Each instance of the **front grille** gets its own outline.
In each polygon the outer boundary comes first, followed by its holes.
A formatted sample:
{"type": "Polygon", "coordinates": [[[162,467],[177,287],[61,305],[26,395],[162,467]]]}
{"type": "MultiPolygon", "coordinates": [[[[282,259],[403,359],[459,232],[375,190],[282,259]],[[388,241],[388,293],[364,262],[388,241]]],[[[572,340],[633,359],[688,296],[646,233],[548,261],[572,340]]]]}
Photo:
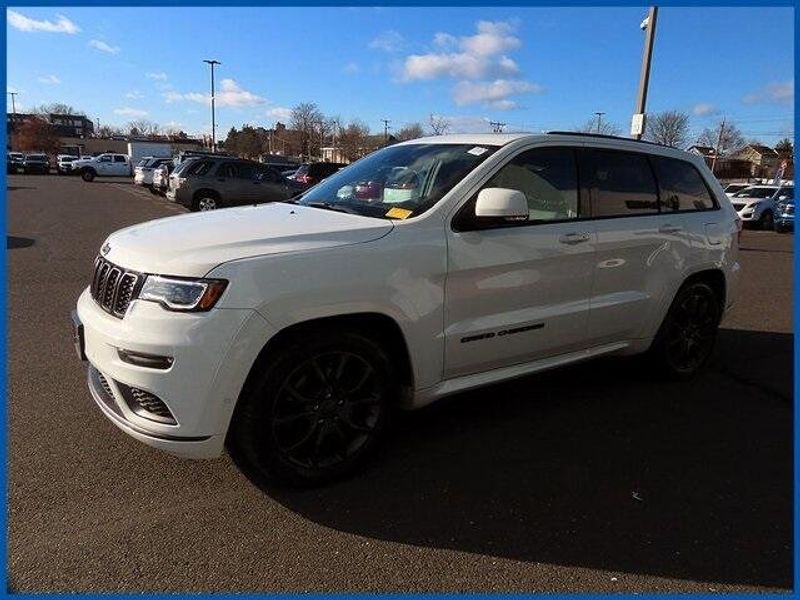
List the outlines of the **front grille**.
{"type": "Polygon", "coordinates": [[[169,424],[177,424],[170,410],[162,400],[153,394],[144,390],[118,383],[123,397],[131,410],[138,415],[145,418],[162,423],[169,424]]]}
{"type": "Polygon", "coordinates": [[[141,274],[123,269],[98,256],[95,261],[95,265],[90,290],[92,298],[107,312],[117,317],[122,318],[144,278],[141,274]]]}

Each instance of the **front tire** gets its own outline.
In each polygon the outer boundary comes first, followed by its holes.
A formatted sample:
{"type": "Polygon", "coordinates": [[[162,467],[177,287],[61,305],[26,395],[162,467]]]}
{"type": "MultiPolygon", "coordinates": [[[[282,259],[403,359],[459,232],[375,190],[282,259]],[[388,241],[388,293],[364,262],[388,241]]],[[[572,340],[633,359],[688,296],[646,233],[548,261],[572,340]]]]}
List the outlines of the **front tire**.
{"type": "Polygon", "coordinates": [[[96,174],[94,170],[92,169],[85,169],[81,172],[81,176],[84,182],[92,182],[95,178],[96,174]]]}
{"type": "Polygon", "coordinates": [[[774,230],[774,216],[772,211],[768,210],[761,215],[758,221],[758,229],[763,230],[774,230]]]}
{"type": "Polygon", "coordinates": [[[271,355],[269,361],[242,393],[229,434],[229,448],[246,474],[257,479],[304,487],[316,486],[344,477],[362,466],[374,453],[383,439],[398,392],[397,379],[389,357],[379,345],[359,333],[337,329],[329,329],[293,340],[271,355]]]}
{"type": "Polygon", "coordinates": [[[720,300],[712,288],[704,282],[692,282],[684,285],[676,295],[649,351],[651,362],[660,373],[671,379],[684,380],[692,378],[706,364],[712,353],[722,313],[720,300]]]}
{"type": "Polygon", "coordinates": [[[211,194],[200,194],[194,201],[192,207],[192,211],[197,212],[202,212],[216,210],[222,207],[219,198],[211,194]]]}

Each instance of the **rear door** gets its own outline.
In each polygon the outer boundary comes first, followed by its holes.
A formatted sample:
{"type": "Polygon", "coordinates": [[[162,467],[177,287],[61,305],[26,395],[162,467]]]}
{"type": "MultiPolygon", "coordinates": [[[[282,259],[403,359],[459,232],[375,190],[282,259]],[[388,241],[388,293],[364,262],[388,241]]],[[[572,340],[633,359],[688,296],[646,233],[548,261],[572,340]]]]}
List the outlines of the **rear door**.
{"type": "Polygon", "coordinates": [[[289,196],[289,187],[285,178],[275,170],[266,166],[257,166],[254,180],[257,197],[256,202],[270,202],[286,200],[289,196]]]}
{"type": "Polygon", "coordinates": [[[644,337],[644,328],[660,310],[661,302],[681,275],[690,256],[691,246],[687,232],[686,214],[679,211],[662,212],[660,202],[676,202],[668,198],[660,198],[654,170],[647,154],[609,149],[595,148],[587,151],[588,181],[591,188],[591,211],[597,234],[597,253],[587,339],[590,346],[644,337]]]}
{"type": "Polygon", "coordinates": [[[131,175],[131,171],[130,164],[126,155],[113,155],[112,170],[112,174],[115,176],[127,176],[131,175]]]}

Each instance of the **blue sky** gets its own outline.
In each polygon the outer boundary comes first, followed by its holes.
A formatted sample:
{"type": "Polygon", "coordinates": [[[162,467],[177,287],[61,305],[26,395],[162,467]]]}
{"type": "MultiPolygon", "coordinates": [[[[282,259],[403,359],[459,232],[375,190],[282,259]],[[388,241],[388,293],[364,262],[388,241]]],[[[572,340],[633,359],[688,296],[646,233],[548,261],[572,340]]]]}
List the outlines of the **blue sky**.
{"type": "MultiPolygon", "coordinates": [[[[535,131],[573,127],[589,120],[597,110],[627,132],[634,107],[644,35],[639,26],[647,11],[643,8],[535,8],[513,7],[463,8],[220,8],[113,8],[27,7],[7,10],[7,79],[9,90],[18,91],[17,110],[48,102],[68,102],[104,124],[122,125],[137,117],[196,133],[209,130],[209,72],[204,57],[222,61],[217,71],[217,133],[223,138],[229,127],[248,123],[267,126],[286,117],[289,108],[300,102],[315,102],[327,115],[364,120],[375,131],[382,131],[381,118],[389,118],[394,129],[416,121],[426,124],[430,114],[447,116],[457,131],[488,131],[488,119],[508,123],[508,129],[535,131]]],[[[772,143],[793,132],[794,76],[793,8],[697,8],[665,7],[660,10],[647,112],[674,109],[690,112],[693,134],[724,117],[735,122],[746,136],[772,143]]]]}

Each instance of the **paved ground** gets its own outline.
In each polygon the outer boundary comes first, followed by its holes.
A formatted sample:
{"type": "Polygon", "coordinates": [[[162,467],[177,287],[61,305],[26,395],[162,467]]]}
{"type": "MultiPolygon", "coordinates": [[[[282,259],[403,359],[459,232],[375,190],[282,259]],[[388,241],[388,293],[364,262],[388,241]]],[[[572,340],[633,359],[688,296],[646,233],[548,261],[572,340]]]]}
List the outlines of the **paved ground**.
{"type": "Polygon", "coordinates": [[[85,390],[85,369],[74,356],[67,318],[90,274],[93,257],[108,232],[129,224],[179,211],[127,182],[108,180],[88,184],[73,178],[10,176],[8,189],[10,497],[9,563],[11,588],[20,591],[346,590],[721,591],[792,587],[792,236],[745,231],[742,256],[744,279],[740,303],[725,321],[712,367],[701,377],[688,384],[654,384],[633,361],[606,360],[462,395],[403,418],[382,456],[365,474],[329,488],[307,492],[262,492],[239,473],[229,458],[194,463],[159,453],[133,441],[104,419],[85,390]]]}

